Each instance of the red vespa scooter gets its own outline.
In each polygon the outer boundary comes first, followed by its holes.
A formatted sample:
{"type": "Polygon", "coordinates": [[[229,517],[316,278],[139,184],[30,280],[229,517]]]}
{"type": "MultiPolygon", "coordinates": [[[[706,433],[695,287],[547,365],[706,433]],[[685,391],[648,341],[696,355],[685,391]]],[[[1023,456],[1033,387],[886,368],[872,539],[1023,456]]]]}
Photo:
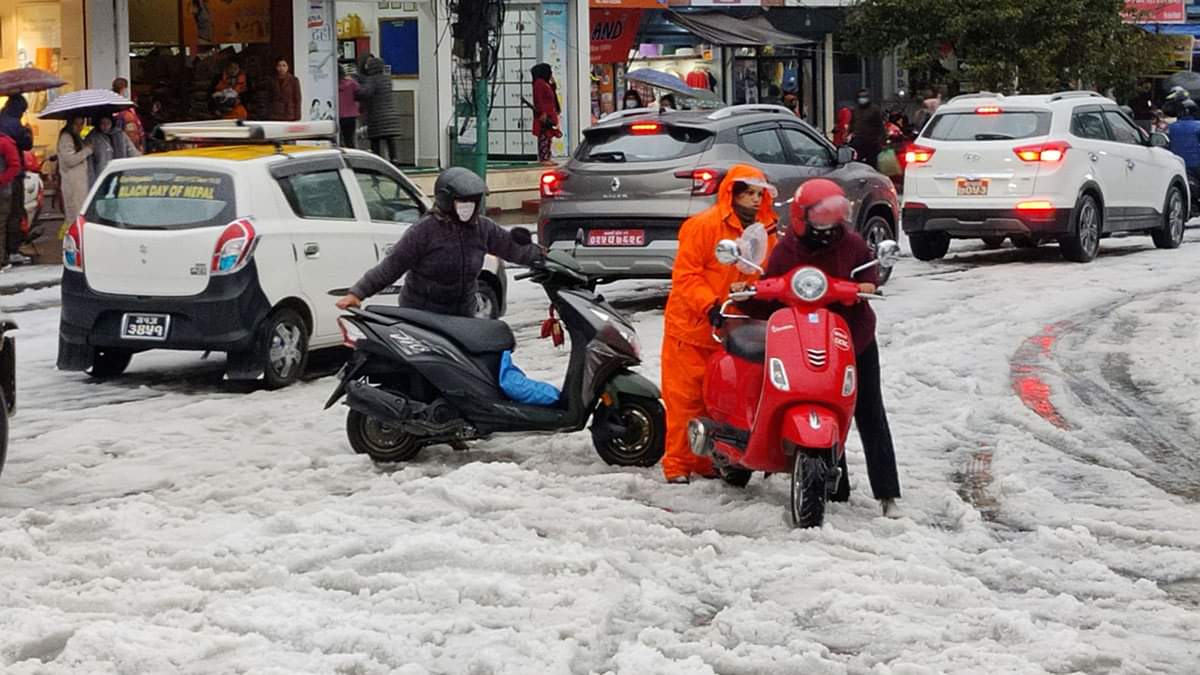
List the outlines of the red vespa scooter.
{"type": "MultiPolygon", "coordinates": [[[[722,310],[723,317],[744,320],[725,330],[724,338],[713,334],[725,347],[710,359],[704,381],[704,399],[710,418],[696,418],[689,423],[689,442],[694,453],[711,457],[725,481],[744,486],[753,471],[791,474],[790,517],[796,527],[819,527],[823,521],[825,504],[842,479],[840,465],[857,398],[856,360],[850,333],[844,320],[826,308],[835,303],[851,305],[865,298],[881,300],[883,296],[860,293],[857,282],[830,278],[817,268],[802,266],[783,276],[761,280],[754,287],[732,293],[722,310]],[[785,307],[773,313],[766,322],[726,313],[731,302],[753,299],[782,302],[785,307]]],[[[896,241],[883,241],[877,246],[877,260],[855,269],[852,276],[875,265],[891,268],[900,254],[896,241]]],[[[757,263],[744,258],[737,243],[726,239],[718,244],[716,254],[722,264],[740,263],[755,268],[757,263]]]]}

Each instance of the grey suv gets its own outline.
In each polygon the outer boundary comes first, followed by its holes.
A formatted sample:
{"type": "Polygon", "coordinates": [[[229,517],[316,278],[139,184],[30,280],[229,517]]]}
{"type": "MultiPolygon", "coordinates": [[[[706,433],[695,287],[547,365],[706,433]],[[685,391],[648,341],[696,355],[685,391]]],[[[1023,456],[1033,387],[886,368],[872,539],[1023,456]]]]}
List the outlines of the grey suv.
{"type": "Polygon", "coordinates": [[[780,192],[775,206],[785,229],[790,221],[788,204],[798,185],[811,178],[825,177],[840,183],[852,203],[855,228],[872,244],[896,237],[900,209],[893,182],[864,163],[855,162],[850,148],[834,148],[820,133],[782,107],[769,105],[740,105],[709,111],[660,112],[647,110],[625,111],[608,116],[584,132],[584,142],[565,166],[542,175],[538,238],[551,248],[573,249],[579,230],[584,233],[576,256],[586,272],[601,282],[632,278],[670,278],[677,245],[677,232],[684,219],[713,205],[720,180],[731,165],[744,162],[761,168],[780,192]]]}

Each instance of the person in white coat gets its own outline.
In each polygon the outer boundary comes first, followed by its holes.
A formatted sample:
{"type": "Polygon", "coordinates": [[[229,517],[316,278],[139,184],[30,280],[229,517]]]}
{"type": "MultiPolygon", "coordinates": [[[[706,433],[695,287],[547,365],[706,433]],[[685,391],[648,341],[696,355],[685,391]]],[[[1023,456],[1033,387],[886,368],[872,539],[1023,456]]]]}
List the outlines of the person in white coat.
{"type": "Polygon", "coordinates": [[[94,151],[93,146],[82,138],[81,133],[85,124],[85,119],[82,115],[70,118],[59,136],[57,146],[58,168],[61,179],[61,189],[66,227],[78,217],[94,177],[89,160],[94,151]]]}

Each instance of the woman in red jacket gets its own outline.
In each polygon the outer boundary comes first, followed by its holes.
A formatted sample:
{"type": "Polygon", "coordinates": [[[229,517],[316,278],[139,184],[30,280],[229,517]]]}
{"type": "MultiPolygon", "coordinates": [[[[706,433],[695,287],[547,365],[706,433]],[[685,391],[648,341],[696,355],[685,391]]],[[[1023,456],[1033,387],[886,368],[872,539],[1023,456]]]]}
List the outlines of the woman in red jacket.
{"type": "MultiPolygon", "coordinates": [[[[850,279],[852,270],[875,258],[862,236],[847,227],[850,205],[841,187],[829,179],[813,179],[804,183],[796,190],[791,207],[791,226],[772,251],[762,276],[766,278],[784,275],[802,265],[815,266],[831,277],[850,279]]],[[[828,308],[843,317],[849,327],[857,358],[859,389],[855,418],[866,458],[869,479],[875,499],[879,500],[885,517],[901,517],[896,502],[901,495],[894,449],[881,391],[879,352],[875,337],[876,317],[868,302],[864,300],[852,306],[833,305],[828,308]]],[[[782,305],[775,303],[750,301],[737,305],[749,315],[765,319],[782,305]]],[[[879,280],[877,266],[859,273],[855,278],[863,293],[876,293],[879,280]]],[[[850,497],[844,456],[841,465],[843,479],[833,497],[834,501],[847,501],[850,497]]]]}
{"type": "Polygon", "coordinates": [[[562,136],[559,126],[559,117],[561,109],[551,68],[548,63],[539,63],[530,70],[533,80],[533,124],[532,133],[538,138],[538,160],[543,163],[551,163],[551,144],[553,139],[562,136]]]}

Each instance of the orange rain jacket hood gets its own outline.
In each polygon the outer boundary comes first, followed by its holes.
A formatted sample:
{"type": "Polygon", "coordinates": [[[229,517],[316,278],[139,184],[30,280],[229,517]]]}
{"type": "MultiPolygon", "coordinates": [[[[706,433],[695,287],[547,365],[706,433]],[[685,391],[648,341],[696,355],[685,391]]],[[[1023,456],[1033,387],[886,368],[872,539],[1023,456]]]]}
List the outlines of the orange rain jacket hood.
{"type": "MultiPolygon", "coordinates": [[[[768,182],[761,170],[748,165],[739,164],[732,166],[720,186],[716,204],[684,222],[679,233],[679,247],[673,267],[672,286],[664,317],[666,335],[696,346],[715,347],[707,317],[707,311],[714,303],[726,300],[732,283],[753,281],[759,275],[742,273],[735,265],[726,266],[719,263],[715,256],[715,246],[721,239],[736,239],[743,233],[743,227],[733,208],[733,186],[737,181],[768,182]]],[[[778,220],[774,210],[771,192],[766,192],[756,219],[768,228],[768,254],[775,243],[775,226],[778,220]]]]}

